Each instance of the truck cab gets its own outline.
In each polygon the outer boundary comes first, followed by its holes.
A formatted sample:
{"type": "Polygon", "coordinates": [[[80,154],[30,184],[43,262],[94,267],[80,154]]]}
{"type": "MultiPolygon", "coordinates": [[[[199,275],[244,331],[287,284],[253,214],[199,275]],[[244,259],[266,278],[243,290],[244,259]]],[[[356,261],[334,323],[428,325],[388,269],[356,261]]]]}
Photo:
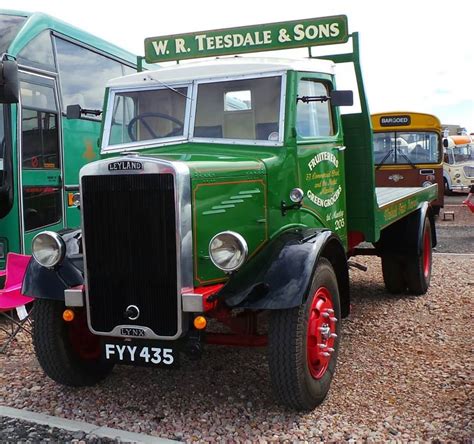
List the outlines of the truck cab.
{"type": "MultiPolygon", "coordinates": [[[[311,409],[325,400],[335,368],[341,333],[341,318],[350,314],[349,257],[359,253],[357,246],[364,240],[374,244],[373,253],[384,257],[389,288],[394,292],[410,291],[419,295],[427,291],[431,270],[431,248],[435,244],[434,225],[428,202],[436,195],[436,187],[375,190],[370,119],[364,94],[360,113],[342,117],[339,107],[352,104],[352,93],[336,90],[334,60],[299,60],[234,57],[196,63],[185,63],[112,80],[107,85],[101,151],[105,158],[81,168],[79,181],[82,230],[68,231],[58,238],[45,231],[33,240],[34,259],[30,263],[22,291],[36,297],[36,348],[39,361],[48,375],[64,385],[86,385],[98,382],[108,374],[114,364],[176,366],[181,352],[200,358],[205,344],[268,346],[270,375],[276,396],[284,404],[299,410],[311,409]],[[210,319],[225,325],[227,333],[206,327],[210,319]],[[79,344],[66,331],[80,331],[83,339],[79,344]],[[59,342],[68,355],[54,353],[59,342]],[[259,328],[261,316],[268,318],[267,327],[259,328]],[[58,368],[57,359],[70,363],[58,368]]],[[[258,41],[262,44],[283,35],[295,41],[304,29],[312,45],[318,34],[347,28],[344,16],[272,25],[251,33],[224,30],[194,36],[198,51],[206,46],[258,41]]],[[[180,54],[191,48],[188,36],[154,40],[153,51],[165,54],[171,40],[180,54]]],[[[355,54],[332,57],[338,61],[353,60],[358,71],[357,35],[353,35],[355,54]]]]}

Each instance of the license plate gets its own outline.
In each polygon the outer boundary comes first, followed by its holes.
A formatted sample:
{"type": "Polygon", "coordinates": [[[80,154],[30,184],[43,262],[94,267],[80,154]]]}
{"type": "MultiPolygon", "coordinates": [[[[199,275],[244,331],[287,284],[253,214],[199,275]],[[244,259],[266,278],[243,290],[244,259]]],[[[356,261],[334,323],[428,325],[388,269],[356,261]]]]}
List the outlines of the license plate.
{"type": "Polygon", "coordinates": [[[132,341],[113,341],[107,340],[103,345],[103,356],[105,360],[121,364],[125,364],[138,366],[175,367],[179,367],[179,351],[175,348],[169,346],[169,344],[132,341]]]}

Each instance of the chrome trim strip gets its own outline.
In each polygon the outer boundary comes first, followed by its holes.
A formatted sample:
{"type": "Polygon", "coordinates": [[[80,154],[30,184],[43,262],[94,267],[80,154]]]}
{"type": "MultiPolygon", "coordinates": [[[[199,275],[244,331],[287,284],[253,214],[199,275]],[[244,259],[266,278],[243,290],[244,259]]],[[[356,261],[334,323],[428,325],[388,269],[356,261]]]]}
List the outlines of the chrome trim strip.
{"type": "MultiPolygon", "coordinates": [[[[83,207],[82,177],[91,175],[150,174],[173,174],[175,182],[176,243],[177,249],[176,259],[177,271],[178,325],[178,330],[175,336],[158,336],[150,328],[137,325],[129,327],[145,329],[145,338],[165,340],[175,340],[182,336],[187,330],[187,316],[183,315],[181,294],[193,287],[192,244],[191,182],[189,167],[180,161],[172,162],[159,158],[142,157],[133,152],[128,155],[99,161],[85,165],[80,171],[79,181],[80,185],[81,212],[83,207]],[[118,170],[108,171],[108,165],[117,161],[123,161],[128,159],[135,162],[140,162],[144,165],[142,170],[130,170],[122,171],[118,170]]],[[[120,329],[127,326],[122,325],[114,327],[111,332],[102,332],[94,330],[91,325],[87,270],[87,256],[84,227],[84,219],[81,214],[81,222],[84,259],[85,289],[87,318],[89,329],[96,335],[124,337],[120,334],[120,329]]]]}

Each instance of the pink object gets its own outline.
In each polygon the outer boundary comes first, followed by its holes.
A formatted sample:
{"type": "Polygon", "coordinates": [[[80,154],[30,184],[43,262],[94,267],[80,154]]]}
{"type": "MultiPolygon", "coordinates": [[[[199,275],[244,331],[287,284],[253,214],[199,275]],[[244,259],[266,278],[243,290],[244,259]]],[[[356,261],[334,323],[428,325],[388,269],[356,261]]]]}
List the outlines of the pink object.
{"type": "Polygon", "coordinates": [[[21,290],[23,279],[31,256],[24,255],[13,253],[8,253],[7,258],[6,273],[6,279],[4,288],[0,290],[0,311],[8,311],[24,305],[34,300],[33,298],[21,295],[21,290]]]}
{"type": "Polygon", "coordinates": [[[26,310],[25,305],[34,300],[33,298],[24,296],[21,293],[22,282],[31,256],[22,255],[8,252],[5,272],[1,274],[6,276],[4,289],[0,289],[0,315],[7,319],[7,324],[0,324],[0,330],[7,334],[7,340],[0,348],[0,353],[4,353],[6,349],[20,331],[23,330],[31,334],[31,330],[28,328],[29,316],[26,310]],[[13,310],[17,310],[18,318],[14,316],[13,310]]]}
{"type": "Polygon", "coordinates": [[[467,200],[463,202],[471,211],[473,214],[474,212],[474,203],[473,203],[470,201],[467,200]]]}

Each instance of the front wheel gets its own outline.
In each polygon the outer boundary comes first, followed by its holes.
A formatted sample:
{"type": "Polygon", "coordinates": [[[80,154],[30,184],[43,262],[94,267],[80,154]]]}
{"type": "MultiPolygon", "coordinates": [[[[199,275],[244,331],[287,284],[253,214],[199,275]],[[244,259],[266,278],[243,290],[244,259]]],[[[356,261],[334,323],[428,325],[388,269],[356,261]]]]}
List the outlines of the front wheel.
{"type": "Polygon", "coordinates": [[[113,364],[104,361],[101,356],[100,339],[88,330],[85,313],[85,309],[75,309],[75,319],[70,322],[65,322],[62,317],[65,307],[62,301],[39,299],[35,301],[35,308],[33,312],[33,342],[37,358],[47,376],[63,385],[79,387],[93,385],[105,378],[112,370],[113,364]]]}
{"type": "Polygon", "coordinates": [[[336,366],[340,337],[340,304],[337,280],[330,262],[322,257],[315,268],[311,287],[306,299],[299,307],[273,311],[270,318],[268,358],[272,385],[275,394],[282,404],[297,410],[311,410],[323,402],[329,390],[336,366]]]}

